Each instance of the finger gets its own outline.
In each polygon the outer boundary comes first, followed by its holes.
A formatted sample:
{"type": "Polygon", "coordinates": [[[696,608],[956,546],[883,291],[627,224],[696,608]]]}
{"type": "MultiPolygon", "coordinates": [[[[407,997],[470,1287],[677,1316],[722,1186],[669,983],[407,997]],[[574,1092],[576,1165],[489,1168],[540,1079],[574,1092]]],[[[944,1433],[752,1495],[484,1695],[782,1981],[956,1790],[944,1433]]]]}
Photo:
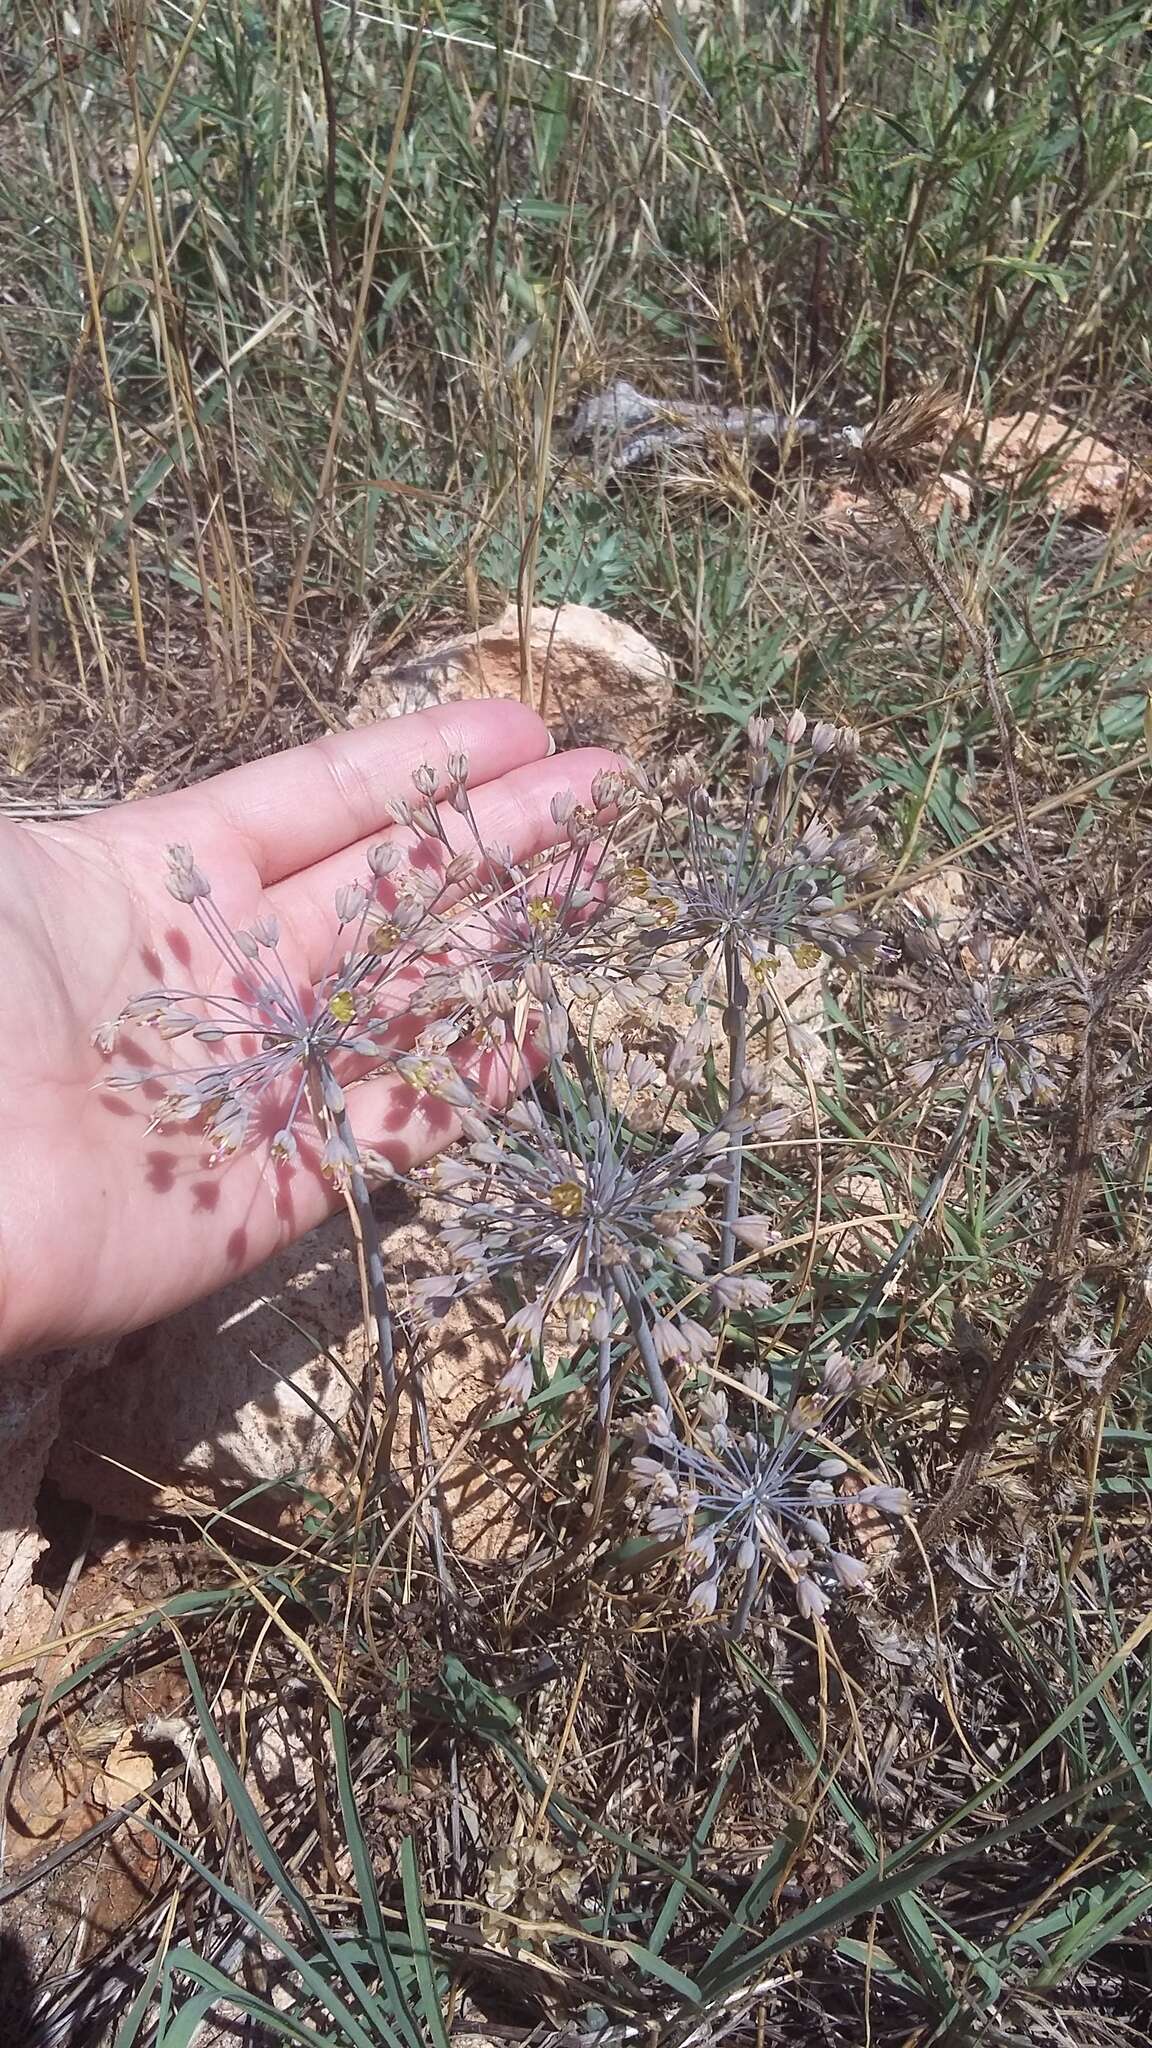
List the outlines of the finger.
{"type": "MultiPolygon", "coordinates": [[[[590,804],[592,785],[597,776],[618,766],[617,757],[603,749],[583,749],[521,766],[473,791],[472,810],[484,845],[510,848],[514,862],[526,862],[561,841],[563,836],[549,808],[555,796],[571,791],[579,803],[590,804]]],[[[351,846],[304,874],[297,875],[268,891],[269,902],[290,932],[310,977],[318,977],[329,967],[336,923],[333,898],[340,885],[367,877],[367,849],[385,836],[403,845],[412,842],[412,833],[394,826],[389,834],[376,833],[357,846],[351,846]]],[[[448,806],[439,807],[452,846],[469,850],[475,843],[465,820],[448,806]]]]}
{"type": "MultiPolygon", "coordinates": [[[[444,1101],[417,1091],[393,1075],[368,1078],[350,1086],[347,1096],[349,1115],[361,1153],[380,1156],[400,1175],[425,1163],[461,1136],[461,1112],[444,1101]]],[[[456,1064],[475,1090],[477,1109],[498,1110],[508,1105],[544,1068],[548,1059],[535,1039],[535,1020],[528,1019],[524,1037],[518,1042],[511,1037],[502,1048],[460,1056],[456,1064]]]]}
{"type": "MultiPolygon", "coordinates": [[[[226,1233],[227,1269],[218,1271],[220,1280],[239,1277],[320,1222],[342,1203],[340,1193],[320,1170],[321,1141],[314,1131],[300,1130],[300,1163],[290,1168],[271,1162],[266,1147],[254,1148],[206,1174],[197,1160],[173,1169],[173,1185],[183,1186],[188,1199],[183,1228],[172,1240],[172,1257],[144,1263],[131,1280],[137,1303],[125,1310],[124,1323],[135,1328],[171,1312],[204,1291],[205,1275],[222,1268],[221,1231],[226,1233]]],[[[386,1163],[402,1179],[453,1143],[461,1134],[461,1113],[446,1102],[417,1092],[394,1074],[354,1083],[348,1090],[348,1111],[360,1154],[386,1163]]],[[[527,1042],[475,1055],[460,1064],[476,1091],[477,1106],[498,1111],[537,1076],[547,1062],[529,1031],[527,1042]]],[[[386,1239],[383,1248],[386,1280],[394,1282],[386,1239]]]]}
{"type": "MultiPolygon", "coordinates": [[[[51,1260],[33,1262],[45,1285],[31,1288],[18,1341],[28,1350],[126,1332],[174,1313],[212,1289],[249,1272],[339,1208],[342,1197],[320,1169],[322,1140],[308,1123],[299,1130],[300,1163],[291,1167],[271,1160],[266,1144],[255,1144],[223,1165],[208,1166],[204,1140],[160,1131],[145,1154],[146,1172],[126,1175],[117,1195],[116,1223],[89,1246],[94,1275],[71,1309],[61,1307],[59,1275],[52,1279],[51,1260]],[[122,1245],[129,1239],[153,1253],[125,1262],[122,1245]],[[91,1302],[102,1295],[115,1305],[103,1324],[91,1302]]],[[[394,1074],[355,1082],[347,1092],[349,1115],[361,1154],[377,1153],[401,1177],[421,1165],[460,1136],[460,1112],[442,1100],[419,1094],[394,1074]]],[[[546,1060],[529,1035],[528,1044],[469,1054],[460,1065],[474,1085],[478,1105],[499,1108],[541,1070],[546,1060]]],[[[384,1241],[386,1275],[392,1276],[384,1241]]]]}
{"type": "Polygon", "coordinates": [[[529,708],[511,700],[454,703],[323,738],[222,774],[191,793],[201,816],[206,808],[245,842],[265,887],[310,868],[349,845],[378,833],[390,820],[390,801],[412,795],[412,772],[427,761],[440,772],[446,789],[445,764],[450,753],[468,754],[471,788],[546,756],[551,742],[543,721],[529,708]]]}

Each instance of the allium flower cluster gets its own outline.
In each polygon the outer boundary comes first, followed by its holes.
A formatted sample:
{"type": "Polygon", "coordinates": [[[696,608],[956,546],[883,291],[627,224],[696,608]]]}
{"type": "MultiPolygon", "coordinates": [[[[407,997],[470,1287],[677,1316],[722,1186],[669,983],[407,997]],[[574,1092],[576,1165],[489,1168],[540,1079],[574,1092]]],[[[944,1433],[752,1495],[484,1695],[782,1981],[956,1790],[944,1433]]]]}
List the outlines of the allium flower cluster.
{"type": "MultiPolygon", "coordinates": [[[[850,1496],[840,1490],[849,1468],[844,1458],[827,1455],[814,1444],[805,1421],[790,1417],[775,1438],[763,1425],[771,1380],[755,1366],[743,1376],[750,1416],[743,1425],[730,1416],[728,1396],[718,1389],[700,1401],[691,1440],[682,1435],[662,1407],[652,1409],[631,1465],[643,1525],[657,1540],[682,1543],[684,1564],[693,1580],[687,1607],[699,1619],[715,1613],[728,1580],[738,1612],[745,1617],[776,1578],[787,1578],[802,1617],[821,1619],[835,1589],[867,1590],[867,1567],[850,1551],[846,1518],[849,1508],[872,1507],[896,1517],[908,1513],[909,1497],[903,1488],[885,1484],[856,1485],[850,1496]]],[[[879,1374],[875,1360],[853,1361],[834,1351],[825,1363],[821,1395],[813,1405],[823,1426],[844,1399],[874,1383],[879,1374]]]]}
{"type": "MultiPolygon", "coordinates": [[[[442,986],[452,998],[461,990],[482,1014],[510,1014],[525,997],[552,1006],[572,998],[601,995],[621,979],[620,951],[635,924],[618,879],[617,846],[632,828],[640,796],[640,782],[620,772],[602,772],[592,782],[590,807],[579,804],[570,791],[555,795],[549,805],[558,845],[541,859],[517,863],[507,847],[485,843],[464,782],[454,785],[449,802],[464,822],[474,846],[471,882],[454,912],[451,951],[442,986]]],[[[635,991],[657,997],[684,975],[681,966],[653,960],[645,972],[631,971],[629,981],[635,991]]],[[[429,805],[426,818],[408,806],[408,815],[450,849],[443,818],[429,805]]]]}
{"type": "Polygon", "coordinates": [[[454,1213],[441,1230],[455,1271],[417,1284],[417,1299],[428,1313],[442,1312],[451,1300],[480,1286],[511,1279],[524,1299],[506,1323],[515,1348],[507,1391],[522,1398],[533,1388],[532,1359],[550,1326],[574,1345],[590,1340],[606,1346],[630,1305],[643,1297],[646,1324],[658,1364],[707,1357],[715,1346],[711,1331],[677,1306],[681,1297],[705,1279],[713,1262],[712,1247],[700,1228],[709,1187],[718,1182],[731,1139],[726,1125],[661,1140],[633,1132],[626,1119],[629,1096],[662,1077],[651,1058],[626,1055],[617,1040],[604,1049],[604,1079],[624,1077],[623,1105],[614,1107],[597,1076],[589,1071],[577,1090],[553,1067],[556,1109],[550,1117],[535,1091],[520,1099],[493,1126],[477,1128],[464,1157],[441,1157],[433,1170],[434,1183],[454,1213]]]}
{"type": "MultiPolygon", "coordinates": [[[[229,990],[214,994],[163,986],[134,999],[96,1038],[102,1049],[111,1050],[123,1025],[147,1021],[165,1039],[210,1049],[208,1060],[181,1068],[135,1067],[111,1074],[105,1084],[118,1089],[163,1085],[152,1123],[199,1123],[218,1161],[260,1138],[270,1140],[273,1156],[293,1164],[299,1157],[298,1131],[302,1117],[312,1116],[324,1130],[321,1165],[338,1181],[356,1156],[346,1124],[343,1077],[389,1059],[399,1073],[457,1104],[468,1105],[473,1097],[442,1050],[407,1049],[396,1033],[397,1015],[419,997],[419,977],[430,951],[445,944],[435,913],[456,882],[450,861],[429,878],[411,871],[397,887],[386,882],[401,866],[397,848],[383,844],[371,851],[367,881],[336,892],[336,929],[331,963],[314,986],[301,990],[283,958],[278,919],[265,914],[249,928],[232,928],[213,900],[212,886],[185,845],[169,849],[168,889],[177,901],[187,906],[229,973],[229,990]]],[[[451,1043],[454,1030],[440,1031],[440,1048],[451,1043]]]]}
{"type": "Polygon", "coordinates": [[[939,1033],[938,1048],[933,1055],[910,1063],[904,1074],[909,1086],[917,1090],[940,1084],[953,1077],[974,1088],[977,1108],[985,1112],[999,1096],[1014,1115],[1030,1099],[1042,1105],[1055,1100],[1060,1088],[1060,1061],[1046,1045],[1069,1027],[1068,1007],[1053,995],[1038,997],[1034,988],[1022,989],[1009,974],[994,971],[987,934],[976,934],[970,945],[976,964],[972,973],[962,976],[953,966],[935,960],[930,945],[927,949],[932,966],[943,967],[943,983],[955,994],[939,1033]]]}
{"type": "Polygon", "coordinates": [[[734,807],[714,797],[687,764],[677,769],[672,780],[680,811],[657,805],[664,856],[657,874],[644,867],[634,870],[633,883],[640,902],[635,916],[651,953],[670,946],[684,949],[710,989],[726,967],[729,987],[733,960],[752,990],[763,989],[774,968],[777,949],[785,946],[803,958],[812,947],[836,960],[865,964],[874,957],[881,935],[837,901],[837,887],[861,874],[874,859],[875,842],[863,813],[851,811],[837,827],[821,814],[822,771],[842,769],[856,758],[856,734],[822,722],[808,730],[803,713],[794,712],[776,746],[772,721],[754,717],[747,728],[749,754],[742,795],[734,807]]]}

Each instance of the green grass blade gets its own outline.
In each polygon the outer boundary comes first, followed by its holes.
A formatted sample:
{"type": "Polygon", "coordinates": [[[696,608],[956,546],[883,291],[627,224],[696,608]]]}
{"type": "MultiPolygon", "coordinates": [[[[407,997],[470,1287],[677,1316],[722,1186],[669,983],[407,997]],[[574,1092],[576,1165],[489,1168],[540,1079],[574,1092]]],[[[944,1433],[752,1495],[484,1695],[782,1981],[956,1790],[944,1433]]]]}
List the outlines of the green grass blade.
{"type": "MultiPolygon", "coordinates": [[[[378,2000],[374,1998],[352,1964],[341,1959],[340,1947],[305,1900],[273,1845],[249,1791],[220,1738],[210,1713],[194,1664],[185,1644],[178,1638],[178,1647],[206,1745],[220,1774],[221,1781],[248,1844],[269,1877],[307,1929],[316,1946],[339,1976],[343,1976],[347,1987],[373,2025],[381,2028],[380,2038],[391,2041],[393,2037],[378,2000]]],[[[371,2039],[357,2024],[355,2035],[360,2048],[370,2048],[371,2039]]]]}
{"type": "Polygon", "coordinates": [[[743,1754],[746,1738],[741,1738],[721,1775],[693,1836],[681,1878],[671,1887],[646,1946],[649,1956],[659,1956],[679,1913],[687,1892],[687,1881],[693,1876],[696,1861],[707,1844],[727,1793],[729,1785],[743,1754]]]}
{"type": "MultiPolygon", "coordinates": [[[[450,2048],[432,1959],[425,1907],[415,1844],[410,1833],[401,1842],[400,1857],[403,1898],[409,1936],[428,2032],[436,2048],[450,2048]]],[[[396,1739],[401,1792],[409,1794],[412,1786],[412,1763],[410,1725],[410,1676],[408,1660],[401,1657],[397,1669],[398,1690],[396,1739]]]]}
{"type": "Polygon", "coordinates": [[[196,2026],[224,2001],[262,2023],[284,2040],[299,2044],[299,2048],[342,2048],[340,2037],[318,2032],[254,1994],[241,1982],[227,1976],[209,1961],[187,1947],[172,1952],[169,1961],[170,1974],[179,1973],[204,1986],[207,1995],[186,2001],[158,2044],[156,2048],[186,2048],[193,2038],[196,2026]]]}
{"type": "Polygon", "coordinates": [[[369,1950],[391,2002],[397,2031],[412,2048],[423,2048],[422,2036],[410,2012],[407,1995],[397,1972],[391,1943],[386,1930],[370,1852],[361,1824],[352,1779],[344,1719],[333,1704],[329,1702],[329,1720],[345,1843],[351,1860],[369,1950]]]}
{"type": "MultiPolygon", "coordinates": [[[[392,2036],[385,2032],[374,2036],[367,2032],[361,2022],[329,1985],[322,1974],[250,1900],[245,1899],[209,1868],[186,1846],[153,1821],[142,1818],[141,1823],[166,1849],[207,1884],[242,1921],[253,1929],[290,1964],[306,1991],[327,2010],[343,2031],[343,2041],[347,2048],[380,2048],[381,2042],[391,2043],[392,2036]]],[[[289,1902],[295,1907],[299,1901],[294,1895],[289,1902]]]]}

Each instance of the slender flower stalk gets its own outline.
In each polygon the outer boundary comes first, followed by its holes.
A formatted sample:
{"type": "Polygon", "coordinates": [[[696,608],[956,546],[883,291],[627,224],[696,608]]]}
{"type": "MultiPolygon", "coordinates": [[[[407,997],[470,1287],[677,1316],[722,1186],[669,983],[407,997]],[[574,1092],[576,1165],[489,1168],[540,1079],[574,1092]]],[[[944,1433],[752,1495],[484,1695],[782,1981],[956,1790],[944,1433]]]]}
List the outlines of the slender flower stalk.
{"type": "Polygon", "coordinates": [[[739,1217],[742,1183],[744,1125],[739,1119],[747,1090],[746,1076],[748,991],[743,974],[739,948],[729,933],[724,941],[724,960],[727,998],[725,1018],[729,1057],[729,1114],[733,1121],[733,1137],[726,1185],[720,1259],[724,1268],[731,1265],[735,1255],[737,1221],[739,1217]]]}

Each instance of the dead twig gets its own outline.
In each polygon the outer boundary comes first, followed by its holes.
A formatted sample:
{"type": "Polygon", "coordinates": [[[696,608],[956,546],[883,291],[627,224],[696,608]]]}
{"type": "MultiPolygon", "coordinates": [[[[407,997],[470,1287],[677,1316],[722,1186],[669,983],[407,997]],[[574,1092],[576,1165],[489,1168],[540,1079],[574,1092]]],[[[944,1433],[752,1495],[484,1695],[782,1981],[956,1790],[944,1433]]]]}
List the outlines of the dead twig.
{"type": "Polygon", "coordinates": [[[1003,1424],[1006,1403],[1020,1369],[1033,1357],[1068,1306],[1083,1275],[1084,1262],[1079,1249],[1081,1225],[1094,1178],[1111,1100],[1105,1045],[1116,1006],[1145,973],[1152,958],[1151,925],[1141,933],[1115,967],[1100,976],[1092,990],[1077,1077],[1072,1123],[1064,1154],[1061,1198],[1046,1260],[976,1392],[969,1419],[960,1439],[956,1466],[944,1496],[929,1515],[920,1533],[926,1546],[938,1547],[955,1523],[982,1474],[986,1460],[1003,1424]]]}
{"type": "Polygon", "coordinates": [[[1088,989],[1083,967],[1036,860],[1014,757],[1015,721],[1001,681],[992,630],[984,619],[975,617],[940,563],[926,530],[892,487],[884,470],[884,458],[903,440],[913,444],[921,431],[920,411],[927,420],[938,410],[934,396],[928,393],[922,405],[893,408],[860,443],[859,452],[866,479],[907,540],[926,579],[944,605],[975,660],[994,721],[1002,769],[1017,830],[1020,857],[1026,878],[1044,917],[1058,958],[1083,993],[1088,989]]]}

